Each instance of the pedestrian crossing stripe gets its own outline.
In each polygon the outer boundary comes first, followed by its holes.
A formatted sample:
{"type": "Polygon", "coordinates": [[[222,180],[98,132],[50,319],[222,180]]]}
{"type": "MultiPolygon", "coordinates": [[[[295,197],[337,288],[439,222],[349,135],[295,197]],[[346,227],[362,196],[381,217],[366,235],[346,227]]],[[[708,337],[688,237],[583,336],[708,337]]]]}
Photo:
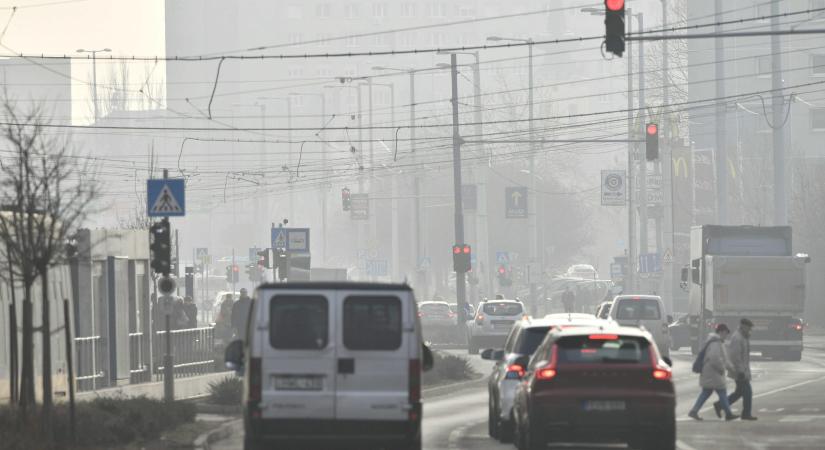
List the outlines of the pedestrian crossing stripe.
{"type": "Polygon", "coordinates": [[[167,213],[182,213],[183,209],[177,199],[176,199],[168,185],[164,185],[151,208],[150,209],[150,213],[162,214],[167,213]]]}

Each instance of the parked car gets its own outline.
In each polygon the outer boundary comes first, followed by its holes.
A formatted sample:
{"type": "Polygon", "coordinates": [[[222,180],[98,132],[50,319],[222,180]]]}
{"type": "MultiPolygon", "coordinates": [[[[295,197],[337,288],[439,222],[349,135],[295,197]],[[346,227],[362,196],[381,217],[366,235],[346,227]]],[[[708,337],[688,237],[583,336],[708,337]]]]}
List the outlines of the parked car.
{"type": "Polygon", "coordinates": [[[421,393],[422,371],[432,367],[432,355],[423,344],[413,291],[407,285],[336,282],[263,284],[257,289],[250,317],[249,334],[244,341],[233,341],[227,350],[226,359],[229,368],[242,372],[244,377],[243,402],[244,408],[245,450],[256,450],[285,445],[328,447],[331,443],[357,448],[421,449],[421,393]]]}
{"type": "Polygon", "coordinates": [[[526,317],[523,304],[518,300],[491,300],[480,303],[474,320],[468,322],[468,354],[478,354],[480,347],[503,348],[504,342],[514,323],[526,317]]]}
{"type": "Polygon", "coordinates": [[[544,449],[549,442],[581,443],[624,442],[635,448],[654,450],[675,450],[675,397],[670,360],[661,356],[651,334],[642,329],[611,324],[603,327],[584,327],[550,331],[531,358],[523,357],[518,361],[527,365],[522,381],[517,388],[513,414],[516,446],[521,450],[544,449]]]}
{"type": "Polygon", "coordinates": [[[482,358],[496,362],[488,379],[489,400],[488,404],[489,418],[489,435],[503,442],[509,442],[512,438],[512,407],[516,388],[527,367],[515,362],[520,358],[531,355],[551,329],[562,329],[585,326],[599,326],[607,323],[592,315],[580,314],[551,314],[542,319],[524,319],[516,323],[506,340],[503,349],[487,349],[482,352],[482,358]]]}
{"type": "Polygon", "coordinates": [[[626,326],[644,327],[653,337],[663,356],[670,357],[670,334],[668,326],[670,321],[666,314],[664,304],[661,297],[649,295],[621,295],[614,298],[609,314],[611,318],[621,325],[626,326]]]}

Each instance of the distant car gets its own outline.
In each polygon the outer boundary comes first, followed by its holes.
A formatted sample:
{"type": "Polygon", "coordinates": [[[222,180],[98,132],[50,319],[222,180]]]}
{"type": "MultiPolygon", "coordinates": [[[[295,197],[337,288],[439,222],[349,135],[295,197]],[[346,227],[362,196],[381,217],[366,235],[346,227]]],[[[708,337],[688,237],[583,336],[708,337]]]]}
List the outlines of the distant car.
{"type": "Polygon", "coordinates": [[[655,342],[663,356],[670,357],[670,332],[663,302],[660,296],[644,295],[621,295],[614,298],[609,316],[620,325],[627,326],[644,327],[653,337],[655,342]]]}
{"type": "Polygon", "coordinates": [[[696,321],[694,316],[687,315],[683,315],[669,324],[670,344],[670,349],[673,351],[677,351],[684,347],[691,347],[693,342],[692,337],[693,332],[696,321]]]}
{"type": "Polygon", "coordinates": [[[452,309],[448,303],[437,301],[421,302],[418,306],[418,314],[421,324],[423,336],[427,340],[436,343],[441,343],[450,342],[455,335],[457,328],[457,315],[452,309]]]}
{"type": "Polygon", "coordinates": [[[516,300],[490,300],[479,304],[474,320],[468,322],[468,354],[478,354],[480,347],[503,348],[506,337],[510,332],[514,323],[526,317],[523,304],[516,300]]]}
{"type": "Polygon", "coordinates": [[[515,324],[506,341],[503,349],[487,349],[482,352],[482,358],[496,362],[488,379],[489,403],[489,435],[503,442],[509,442],[512,438],[512,407],[516,388],[520,381],[526,367],[515,363],[519,358],[532,355],[535,350],[550,330],[587,326],[600,326],[608,323],[589,314],[563,314],[551,314],[542,319],[523,319],[515,324]]]}
{"type": "MultiPolygon", "coordinates": [[[[469,319],[473,317],[475,312],[474,307],[473,305],[469,303],[465,303],[465,316],[468,320],[469,319]]],[[[450,308],[453,312],[457,314],[458,310],[458,306],[457,303],[449,303],[450,308]]]]}
{"type": "Polygon", "coordinates": [[[592,265],[584,264],[577,264],[569,267],[567,272],[567,276],[576,278],[593,279],[598,279],[598,274],[596,270],[592,265]]]}
{"type": "Polygon", "coordinates": [[[602,319],[608,319],[610,316],[610,310],[612,306],[613,302],[611,299],[610,301],[606,301],[600,304],[597,308],[595,315],[602,319]]]}
{"type": "Polygon", "coordinates": [[[660,355],[650,333],[641,329],[610,324],[609,326],[573,328],[550,331],[530,359],[523,357],[516,361],[527,365],[522,382],[518,384],[514,406],[514,440],[519,450],[543,450],[549,442],[591,443],[598,442],[624,442],[635,448],[654,450],[675,450],[675,395],[670,361],[660,355]]]}

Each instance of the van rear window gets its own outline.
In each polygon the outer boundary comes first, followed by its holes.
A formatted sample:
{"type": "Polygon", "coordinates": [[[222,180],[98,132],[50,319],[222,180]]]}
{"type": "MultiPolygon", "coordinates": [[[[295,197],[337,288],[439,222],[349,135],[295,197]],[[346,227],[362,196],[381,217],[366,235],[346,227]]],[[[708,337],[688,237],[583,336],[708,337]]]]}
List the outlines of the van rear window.
{"type": "Polygon", "coordinates": [[[585,364],[593,363],[616,364],[650,364],[650,344],[646,339],[638,337],[599,335],[592,336],[579,336],[562,338],[557,342],[558,348],[558,362],[572,364],[580,363],[585,364]]]}
{"type": "Polygon", "coordinates": [[[402,317],[401,301],[396,297],[366,297],[352,296],[345,299],[343,315],[343,335],[345,347],[351,350],[396,350],[401,346],[402,338],[402,317]]]}
{"type": "Polygon", "coordinates": [[[273,297],[270,303],[270,344],[273,348],[287,350],[317,350],[324,349],[328,342],[328,300],[321,296],[281,295],[273,297]]]}
{"type": "Polygon", "coordinates": [[[661,313],[658,301],[650,299],[620,299],[618,303],[616,316],[617,320],[661,320],[661,313]]]}

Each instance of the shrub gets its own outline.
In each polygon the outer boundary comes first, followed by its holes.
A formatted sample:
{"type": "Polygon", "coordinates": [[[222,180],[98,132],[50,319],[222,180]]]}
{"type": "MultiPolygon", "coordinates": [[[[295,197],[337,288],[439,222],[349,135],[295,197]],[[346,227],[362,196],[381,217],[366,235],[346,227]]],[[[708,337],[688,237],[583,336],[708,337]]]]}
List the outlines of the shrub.
{"type": "MultiPolygon", "coordinates": [[[[195,420],[195,404],[181,402],[168,403],[143,397],[134,398],[102,398],[76,404],[76,448],[106,448],[135,441],[147,441],[157,439],[163,432],[195,420]]],[[[49,449],[49,444],[42,431],[42,419],[36,413],[27,421],[22,420],[17,411],[4,406],[0,411],[0,436],[3,436],[3,449],[49,449]]],[[[69,448],[69,421],[68,404],[55,405],[53,427],[56,444],[52,448],[69,448]]]]}
{"type": "Polygon", "coordinates": [[[222,380],[210,383],[208,387],[210,403],[221,405],[237,405],[241,404],[242,398],[243,383],[242,379],[236,376],[229,375],[222,380]]]}
{"type": "Polygon", "coordinates": [[[424,374],[424,384],[436,384],[451,381],[460,381],[472,379],[478,375],[466,357],[438,351],[433,351],[434,362],[434,366],[432,370],[424,374]]]}

